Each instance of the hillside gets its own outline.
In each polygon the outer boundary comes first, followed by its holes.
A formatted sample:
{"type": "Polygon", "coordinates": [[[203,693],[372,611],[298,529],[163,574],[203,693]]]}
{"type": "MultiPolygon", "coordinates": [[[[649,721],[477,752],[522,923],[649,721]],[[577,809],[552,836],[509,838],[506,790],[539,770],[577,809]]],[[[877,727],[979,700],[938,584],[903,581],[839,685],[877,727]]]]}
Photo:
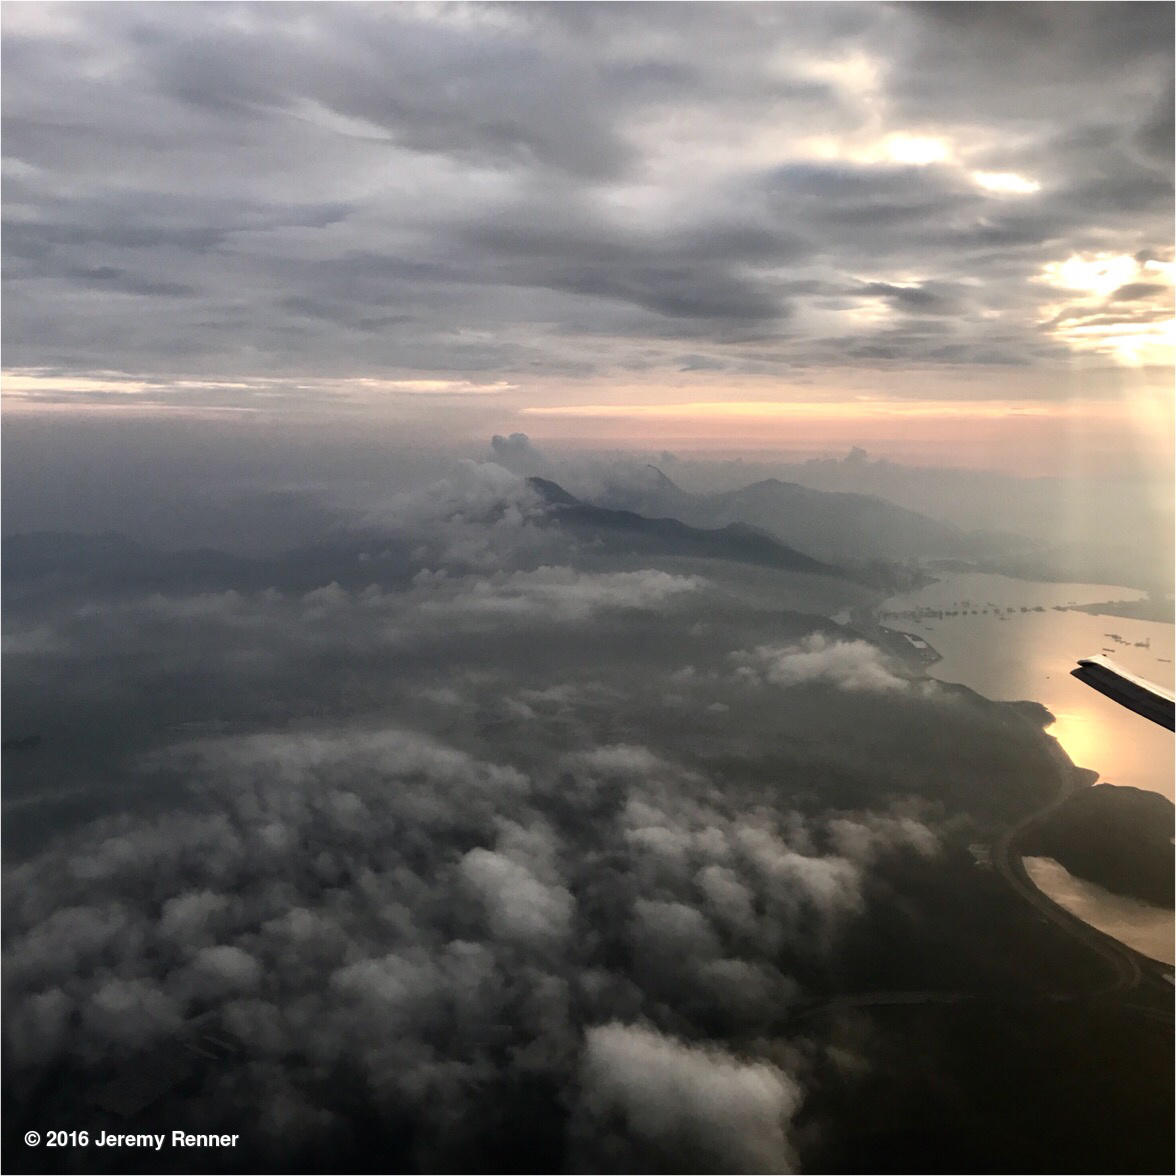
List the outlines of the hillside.
{"type": "Polygon", "coordinates": [[[1112,891],[1171,908],[1174,900],[1172,835],[1174,810],[1171,802],[1158,794],[1134,788],[1100,784],[1074,794],[1028,837],[1023,846],[1025,853],[1052,857],[1074,874],[1112,891]]]}
{"type": "Polygon", "coordinates": [[[563,526],[584,534],[605,545],[639,550],[643,554],[657,554],[728,560],[817,575],[847,577],[843,569],[813,558],[781,542],[758,528],[742,523],[731,523],[711,529],[700,528],[671,517],[648,517],[631,510],[612,509],[583,502],[550,480],[532,476],[527,482],[543,499],[552,515],[563,526]]]}
{"type": "Polygon", "coordinates": [[[783,543],[828,561],[883,559],[905,561],[920,556],[986,557],[1003,548],[1006,542],[999,537],[966,531],[870,495],[815,490],[796,483],[769,478],[736,490],[713,494],[694,494],[682,489],[662,472],[651,465],[640,478],[609,485],[598,498],[598,504],[613,509],[631,510],[647,516],[670,515],[699,528],[720,528],[737,522],[761,528],[783,543]]]}

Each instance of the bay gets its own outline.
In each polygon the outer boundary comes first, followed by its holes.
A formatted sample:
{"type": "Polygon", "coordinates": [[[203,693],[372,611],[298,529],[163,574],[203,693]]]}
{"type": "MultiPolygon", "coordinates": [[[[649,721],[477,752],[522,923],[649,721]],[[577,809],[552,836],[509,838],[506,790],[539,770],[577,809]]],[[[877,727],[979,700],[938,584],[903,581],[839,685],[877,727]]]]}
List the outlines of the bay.
{"type": "MultiPolygon", "coordinates": [[[[1114,585],[1025,581],[989,573],[950,574],[922,589],[890,598],[878,610],[882,625],[924,638],[942,657],[927,669],[935,679],[963,684],[994,700],[1037,700],[1055,716],[1048,729],[1076,765],[1096,771],[1103,782],[1158,792],[1171,800],[1174,792],[1174,734],[1117,704],[1070,675],[1079,658],[1104,652],[1131,672],[1172,690],[1174,625],[1077,611],[1068,606],[1142,599],[1141,591],[1114,585]]],[[[1098,929],[1153,958],[1173,963],[1172,911],[1118,896],[1076,877],[1051,859],[1026,859],[1027,869],[1036,886],[1054,901],[1098,929]]]]}
{"type": "Polygon", "coordinates": [[[1137,590],[1111,585],[1023,581],[987,573],[952,574],[919,590],[888,599],[878,611],[883,625],[923,637],[942,657],[927,670],[934,679],[963,684],[994,700],[1032,699],[1045,705],[1056,718],[1049,730],[1077,765],[1096,771],[1104,782],[1147,789],[1173,799],[1173,734],[1121,706],[1071,676],[1078,658],[1111,650],[1110,657],[1130,671],[1172,689],[1174,626],[1167,624],[1073,611],[1066,605],[1137,600],[1145,595],[1137,590]],[[916,617],[932,610],[958,615],[916,617]]]}

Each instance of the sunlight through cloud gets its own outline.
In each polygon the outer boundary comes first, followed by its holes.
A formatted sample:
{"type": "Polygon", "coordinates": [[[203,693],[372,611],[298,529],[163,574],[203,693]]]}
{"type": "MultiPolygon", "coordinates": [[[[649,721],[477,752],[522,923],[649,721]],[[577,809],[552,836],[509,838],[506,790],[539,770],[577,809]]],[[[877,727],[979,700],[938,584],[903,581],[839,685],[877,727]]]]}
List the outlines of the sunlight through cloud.
{"type": "Polygon", "coordinates": [[[895,133],[887,136],[883,142],[883,148],[887,157],[894,162],[917,166],[924,166],[935,163],[945,162],[951,159],[953,152],[950,144],[944,139],[932,136],[895,133]]]}
{"type": "Polygon", "coordinates": [[[1067,294],[1066,301],[1046,304],[1041,326],[1075,349],[1106,354],[1125,367],[1170,366],[1176,346],[1171,263],[1109,252],[1074,254],[1062,261],[1048,263],[1036,280],[1067,294]]]}
{"type": "Polygon", "coordinates": [[[1012,172],[998,172],[972,171],[972,178],[980,187],[998,194],[1027,195],[1040,191],[1042,185],[1037,181],[1012,172]]]}

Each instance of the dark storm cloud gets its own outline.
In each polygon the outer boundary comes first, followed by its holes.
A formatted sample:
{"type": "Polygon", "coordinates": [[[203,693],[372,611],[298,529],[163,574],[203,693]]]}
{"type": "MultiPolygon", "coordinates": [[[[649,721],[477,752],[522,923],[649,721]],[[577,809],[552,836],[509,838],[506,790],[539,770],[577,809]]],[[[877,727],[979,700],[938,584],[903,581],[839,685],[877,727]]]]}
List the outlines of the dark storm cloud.
{"type": "Polygon", "coordinates": [[[929,6],[823,5],[153,6],[149,4],[11,8],[4,33],[6,337],[10,365],[196,376],[482,370],[577,375],[603,371],[762,370],[838,361],[825,340],[848,338],[848,355],[984,364],[987,354],[1050,362],[1030,279],[1076,250],[1168,250],[1170,234],[1171,11],[1162,5],[929,6]],[[821,291],[883,285],[896,309],[951,316],[966,341],[893,343],[847,306],[821,302],[821,291]],[[919,167],[887,157],[886,134],[927,136],[953,145],[954,156],[919,167]],[[998,326],[980,298],[913,301],[968,280],[1009,309],[998,326]],[[992,192],[972,179],[972,170],[1025,174],[1038,191],[992,192]],[[815,140],[834,142],[834,160],[813,155],[815,140]],[[678,358],[715,347],[703,365],[678,358]]]}

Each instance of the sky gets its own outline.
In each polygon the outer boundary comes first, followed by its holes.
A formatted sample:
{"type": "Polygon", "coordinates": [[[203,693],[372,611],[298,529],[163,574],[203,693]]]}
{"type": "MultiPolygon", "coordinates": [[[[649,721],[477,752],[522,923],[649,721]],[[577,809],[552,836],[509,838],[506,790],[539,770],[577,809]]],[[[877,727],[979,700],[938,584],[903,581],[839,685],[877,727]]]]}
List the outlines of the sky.
{"type": "Polygon", "coordinates": [[[858,443],[897,460],[1060,474],[1075,459],[1114,468],[1171,463],[1173,11],[1167,4],[456,4],[7,4],[3,7],[5,412],[238,417],[317,427],[328,420],[419,439],[523,432],[548,445],[822,452],[858,443]]]}

